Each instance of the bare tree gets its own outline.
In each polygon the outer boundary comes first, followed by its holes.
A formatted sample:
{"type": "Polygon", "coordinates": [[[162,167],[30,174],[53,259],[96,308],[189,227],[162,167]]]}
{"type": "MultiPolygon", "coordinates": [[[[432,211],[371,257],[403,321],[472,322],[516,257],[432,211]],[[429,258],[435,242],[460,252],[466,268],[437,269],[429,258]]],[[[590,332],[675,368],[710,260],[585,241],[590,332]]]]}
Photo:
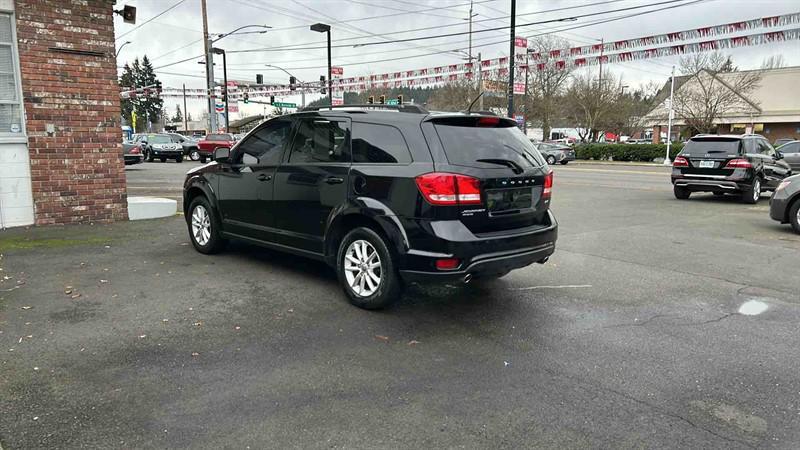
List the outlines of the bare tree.
{"type": "Polygon", "coordinates": [[[532,117],[541,120],[544,139],[549,137],[553,121],[559,109],[558,101],[566,89],[567,82],[573,69],[557,67],[557,61],[564,58],[549,56],[551,51],[571,47],[570,42],[553,34],[535,37],[529,40],[529,48],[542,55],[540,60],[530,62],[528,96],[525,106],[526,113],[532,117]]]}
{"type": "Polygon", "coordinates": [[[761,71],[738,72],[732,61],[719,53],[714,53],[700,53],[681,58],[680,70],[687,78],[680,88],[674,92],[674,109],[678,117],[682,118],[691,130],[698,133],[710,133],[716,130],[716,120],[726,114],[739,111],[746,112],[760,109],[746,96],[757,87],[761,77],[761,71]]]}
{"type": "Polygon", "coordinates": [[[596,141],[601,130],[605,127],[614,126],[614,121],[612,116],[617,114],[614,109],[618,109],[618,101],[622,94],[622,82],[612,74],[606,75],[602,81],[596,79],[589,73],[573,76],[573,81],[567,90],[564,100],[567,114],[579,130],[579,136],[582,141],[596,141]]]}

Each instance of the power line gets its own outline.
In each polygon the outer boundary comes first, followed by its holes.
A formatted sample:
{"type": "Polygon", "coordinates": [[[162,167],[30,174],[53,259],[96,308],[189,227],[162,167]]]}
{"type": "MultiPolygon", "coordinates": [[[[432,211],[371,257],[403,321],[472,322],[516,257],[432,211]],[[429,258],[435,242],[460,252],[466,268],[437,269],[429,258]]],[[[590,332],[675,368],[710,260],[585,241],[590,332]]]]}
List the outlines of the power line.
{"type": "Polygon", "coordinates": [[[120,39],[125,36],[137,30],[170,11],[186,1],[187,0],[179,0],[179,1],[161,12],[154,16],[137,26],[118,36],[115,41],[120,39]]]}

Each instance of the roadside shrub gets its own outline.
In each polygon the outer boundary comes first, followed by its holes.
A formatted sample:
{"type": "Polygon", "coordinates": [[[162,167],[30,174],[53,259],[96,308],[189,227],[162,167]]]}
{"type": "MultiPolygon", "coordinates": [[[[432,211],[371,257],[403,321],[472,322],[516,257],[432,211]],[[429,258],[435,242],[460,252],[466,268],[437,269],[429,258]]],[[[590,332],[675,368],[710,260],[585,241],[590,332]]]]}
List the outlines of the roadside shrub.
{"type": "MultiPolygon", "coordinates": [[[[663,158],[666,151],[666,144],[576,144],[575,149],[577,159],[607,160],[611,158],[615,161],[641,161],[650,162],[657,158],[663,158]]],[[[683,144],[679,143],[673,143],[670,148],[670,158],[672,159],[681,151],[683,144]]]]}

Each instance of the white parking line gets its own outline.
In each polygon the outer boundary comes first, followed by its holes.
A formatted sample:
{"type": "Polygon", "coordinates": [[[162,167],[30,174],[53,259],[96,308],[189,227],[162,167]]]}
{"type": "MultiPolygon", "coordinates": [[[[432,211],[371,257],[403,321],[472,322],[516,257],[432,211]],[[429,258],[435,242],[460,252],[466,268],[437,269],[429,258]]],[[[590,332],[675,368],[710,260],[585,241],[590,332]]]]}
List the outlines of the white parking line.
{"type": "Polygon", "coordinates": [[[593,285],[545,285],[541,286],[534,286],[518,288],[509,288],[509,290],[516,291],[520,291],[540,289],[554,289],[577,288],[591,288],[593,285]]]}

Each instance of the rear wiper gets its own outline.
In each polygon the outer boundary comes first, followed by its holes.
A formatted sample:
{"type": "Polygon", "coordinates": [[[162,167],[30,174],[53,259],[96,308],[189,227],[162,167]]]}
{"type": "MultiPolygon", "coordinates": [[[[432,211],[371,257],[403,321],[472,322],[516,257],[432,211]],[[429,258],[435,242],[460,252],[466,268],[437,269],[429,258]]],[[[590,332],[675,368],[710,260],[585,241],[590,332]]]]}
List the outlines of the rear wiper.
{"type": "Polygon", "coordinates": [[[477,159],[476,162],[482,162],[492,164],[502,165],[511,168],[514,172],[516,174],[522,173],[524,170],[519,164],[513,161],[504,159],[497,159],[489,158],[487,159],[477,159]]]}

